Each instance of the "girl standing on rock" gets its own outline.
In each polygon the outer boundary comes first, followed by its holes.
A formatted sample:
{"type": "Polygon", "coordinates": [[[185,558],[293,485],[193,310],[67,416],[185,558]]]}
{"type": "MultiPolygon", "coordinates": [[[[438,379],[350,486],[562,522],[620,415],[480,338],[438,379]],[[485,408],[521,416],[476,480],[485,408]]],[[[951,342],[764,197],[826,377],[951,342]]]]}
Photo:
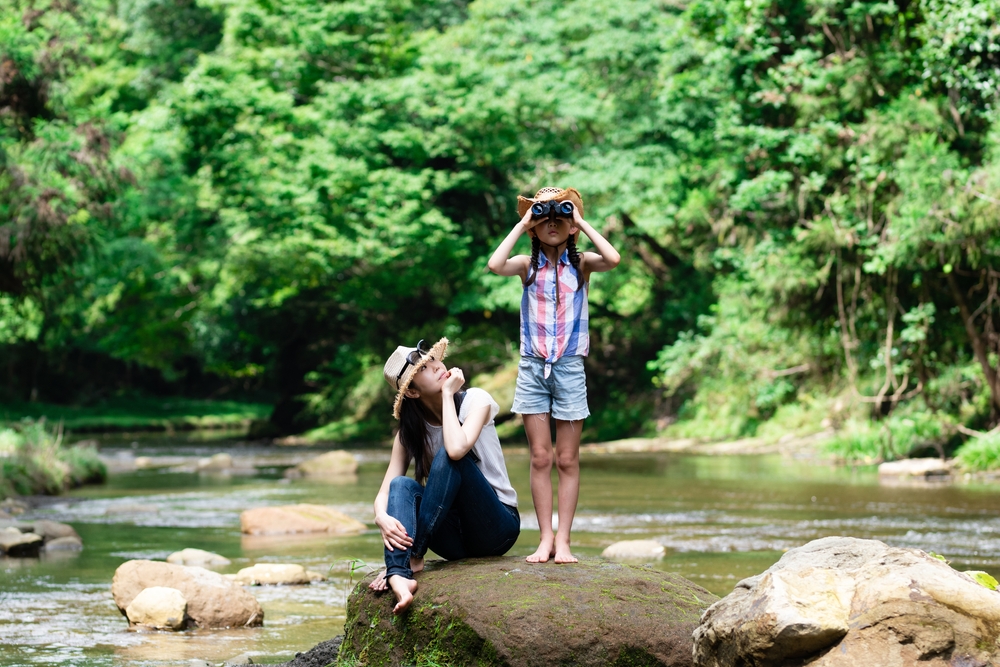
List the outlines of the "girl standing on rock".
{"type": "Polygon", "coordinates": [[[574,189],[541,188],[532,199],[518,197],[518,213],[522,217],[489,259],[488,268],[500,276],[519,276],[522,282],[520,359],[512,412],[522,414],[531,455],[530,484],[540,532],[540,547],[525,560],[530,563],[544,563],[552,556],[557,564],[577,562],[570,549],[570,533],[579,494],[579,451],[583,420],[589,415],[583,359],[589,351],[587,292],[591,273],[609,271],[618,265],[621,255],[584,218],[581,194],[574,189]],[[556,439],[555,454],[558,476],[558,532],[553,535],[551,470],[553,459],[549,417],[555,420],[556,439]],[[510,256],[516,242],[526,231],[532,239],[532,256],[510,256]],[[597,252],[577,253],[576,238],[581,229],[591,240],[597,252]]]}
{"type": "Polygon", "coordinates": [[[393,612],[399,614],[410,606],[418,586],[412,575],[423,569],[425,553],[429,548],[447,560],[504,555],[514,544],[521,530],[516,494],[508,479],[505,462],[493,420],[500,409],[488,392],[474,387],[462,392],[465,377],[460,369],[443,365],[449,341],[444,337],[428,350],[421,340],[414,349],[399,345],[384,365],[384,377],[397,393],[392,415],[400,421],[386,474],[374,503],[375,519],[384,543],[385,572],[369,585],[375,591],[391,588],[397,600],[393,612]],[[411,461],[415,463],[415,479],[405,476],[411,461]]]}

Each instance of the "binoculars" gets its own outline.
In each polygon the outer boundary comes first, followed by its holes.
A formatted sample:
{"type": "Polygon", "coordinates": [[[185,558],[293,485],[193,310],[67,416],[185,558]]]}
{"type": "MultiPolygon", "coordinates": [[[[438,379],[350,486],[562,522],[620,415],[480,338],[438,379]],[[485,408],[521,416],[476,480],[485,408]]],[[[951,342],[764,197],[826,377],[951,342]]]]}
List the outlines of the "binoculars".
{"type": "Polygon", "coordinates": [[[553,201],[546,201],[533,204],[531,210],[533,217],[537,218],[546,217],[550,218],[561,217],[572,217],[574,207],[572,202],[566,201],[561,202],[553,201]]]}

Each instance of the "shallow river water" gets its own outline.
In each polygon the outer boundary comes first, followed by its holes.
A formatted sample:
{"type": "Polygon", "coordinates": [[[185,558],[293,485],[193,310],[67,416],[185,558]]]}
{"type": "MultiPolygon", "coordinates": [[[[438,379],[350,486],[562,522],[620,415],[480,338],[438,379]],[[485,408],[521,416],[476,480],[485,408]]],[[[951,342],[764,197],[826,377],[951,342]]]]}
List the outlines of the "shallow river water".
{"type": "MultiPolygon", "coordinates": [[[[339,485],[281,478],[284,467],[322,451],[246,446],[231,440],[204,441],[158,436],[139,440],[102,438],[102,452],[117,468],[106,485],[84,488],[20,518],[48,518],[73,524],[86,543],[83,553],[36,559],[0,559],[0,667],[31,665],[184,665],[195,659],[220,662],[246,652],[256,660],[284,660],[342,632],[347,594],[360,575],[350,570],[381,561],[381,542],[372,522],[371,505],[389,456],[384,448],[353,450],[361,462],[357,481],[339,485]],[[233,563],[218,571],[228,573],[258,562],[293,562],[327,575],[329,580],[308,586],[252,588],[266,614],[263,628],[175,633],[131,633],[111,598],[110,587],[115,568],[130,558],[161,559],[187,546],[226,555],[233,563]],[[239,513],[248,507],[300,503],[329,504],[367,523],[372,530],[354,537],[250,538],[239,533],[239,513]],[[206,475],[189,470],[196,457],[226,451],[250,470],[244,475],[206,475]],[[148,456],[171,467],[129,471],[136,456],[148,456]]],[[[738,580],[765,570],[786,550],[823,536],[840,535],[879,539],[896,546],[915,547],[945,555],[957,569],[982,569],[1000,578],[1000,486],[970,484],[916,488],[881,488],[873,468],[843,469],[814,460],[796,460],[774,456],[715,457],[662,454],[583,455],[579,511],[574,526],[574,552],[595,559],[608,544],[623,539],[653,539],[667,547],[667,555],[653,567],[683,575],[722,597],[738,580]]],[[[538,536],[528,485],[528,462],[525,450],[512,448],[507,456],[509,472],[519,496],[523,529],[512,556],[533,552],[538,536]]]]}

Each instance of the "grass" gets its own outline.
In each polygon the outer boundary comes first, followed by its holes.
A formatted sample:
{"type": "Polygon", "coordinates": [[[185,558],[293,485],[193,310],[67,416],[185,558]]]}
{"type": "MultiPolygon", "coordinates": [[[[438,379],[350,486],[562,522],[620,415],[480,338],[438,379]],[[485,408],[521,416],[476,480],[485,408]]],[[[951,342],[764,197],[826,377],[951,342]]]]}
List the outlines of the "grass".
{"type": "Polygon", "coordinates": [[[268,417],[272,409],[270,404],[185,399],[181,398],[156,399],[152,398],[133,398],[129,399],[114,399],[89,405],[62,405],[28,402],[0,403],[0,423],[15,424],[25,419],[36,420],[45,419],[51,423],[61,422],[66,429],[78,432],[154,430],[177,430],[229,428],[249,425],[251,421],[268,417]]]}
{"type": "Polygon", "coordinates": [[[88,483],[101,483],[107,478],[107,470],[93,447],[81,446],[67,447],[63,445],[63,428],[50,429],[44,420],[36,421],[27,420],[19,423],[10,428],[0,429],[0,496],[21,495],[57,495],[73,487],[88,483]]]}
{"type": "Polygon", "coordinates": [[[984,471],[1000,469],[1000,434],[989,434],[982,437],[971,438],[956,450],[955,457],[962,468],[971,471],[984,471]]]}
{"type": "Polygon", "coordinates": [[[907,415],[893,415],[879,423],[863,420],[851,420],[844,424],[837,434],[827,445],[827,451],[842,460],[868,464],[905,458],[915,451],[929,447],[940,448],[948,439],[951,428],[947,416],[923,412],[914,412],[907,415]]]}

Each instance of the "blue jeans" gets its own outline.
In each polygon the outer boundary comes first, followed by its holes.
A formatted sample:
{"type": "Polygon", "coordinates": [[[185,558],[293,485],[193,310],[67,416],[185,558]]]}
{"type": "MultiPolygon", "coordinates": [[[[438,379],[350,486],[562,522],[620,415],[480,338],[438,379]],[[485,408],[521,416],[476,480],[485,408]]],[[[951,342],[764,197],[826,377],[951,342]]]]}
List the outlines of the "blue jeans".
{"type": "Polygon", "coordinates": [[[421,558],[429,548],[447,560],[503,555],[513,546],[520,533],[520,520],[518,510],[502,503],[469,454],[457,461],[451,460],[442,446],[434,458],[424,487],[412,478],[402,476],[394,478],[390,484],[387,513],[399,521],[414,541],[410,549],[384,549],[387,578],[394,575],[413,578],[409,563],[411,553],[421,558]]]}

